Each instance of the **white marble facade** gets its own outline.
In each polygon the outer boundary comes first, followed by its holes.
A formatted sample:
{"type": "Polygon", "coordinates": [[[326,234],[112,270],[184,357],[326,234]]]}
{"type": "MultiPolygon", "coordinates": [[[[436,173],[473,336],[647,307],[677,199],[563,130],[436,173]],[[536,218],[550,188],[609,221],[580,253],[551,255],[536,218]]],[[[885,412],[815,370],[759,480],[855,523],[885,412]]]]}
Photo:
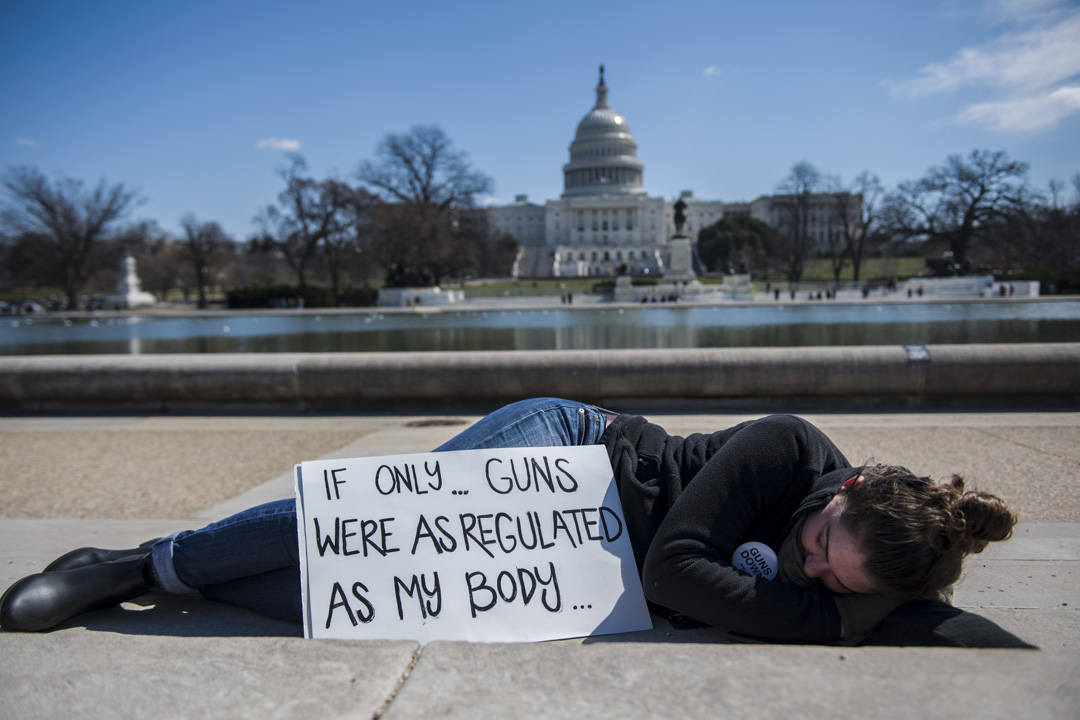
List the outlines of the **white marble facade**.
{"type": "MultiPolygon", "coordinates": [[[[513,203],[488,208],[488,222],[493,229],[514,236],[522,246],[515,272],[525,277],[563,277],[667,274],[672,260],[671,240],[675,237],[674,200],[647,196],[644,185],[644,165],[637,157],[637,146],[626,118],[611,107],[601,65],[595,105],[579,122],[570,150],[570,161],[563,166],[564,191],[559,199],[546,201],[543,205],[529,202],[525,195],[517,195],[513,203]]],[[[695,241],[699,230],[731,214],[752,215],[773,224],[770,198],[766,195],[751,203],[724,203],[718,200],[700,200],[687,189],[678,197],[685,202],[683,235],[695,241]]],[[[685,243],[680,243],[677,274],[685,277],[684,263],[685,243]]]]}
{"type": "Polygon", "coordinates": [[[663,274],[666,240],[673,232],[670,208],[663,198],[647,196],[643,181],[644,166],[637,158],[637,146],[625,117],[612,108],[607,99],[607,90],[602,67],[594,107],[580,121],[570,148],[570,161],[563,166],[564,191],[560,199],[547,201],[543,206],[528,202],[526,196],[518,196],[513,204],[488,208],[489,222],[493,227],[518,239],[525,254],[534,256],[530,270],[522,270],[522,274],[541,276],[609,276],[617,274],[663,274]]]}

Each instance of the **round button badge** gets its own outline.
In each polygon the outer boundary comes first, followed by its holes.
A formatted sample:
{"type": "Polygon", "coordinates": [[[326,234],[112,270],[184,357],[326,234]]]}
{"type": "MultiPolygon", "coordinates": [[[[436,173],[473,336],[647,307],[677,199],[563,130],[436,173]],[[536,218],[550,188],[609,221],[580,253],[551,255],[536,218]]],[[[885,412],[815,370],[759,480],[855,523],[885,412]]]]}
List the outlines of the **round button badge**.
{"type": "Polygon", "coordinates": [[[778,566],[777,554],[768,546],[760,542],[748,542],[739,546],[735,551],[732,561],[733,566],[748,573],[771,581],[777,576],[778,566]]]}

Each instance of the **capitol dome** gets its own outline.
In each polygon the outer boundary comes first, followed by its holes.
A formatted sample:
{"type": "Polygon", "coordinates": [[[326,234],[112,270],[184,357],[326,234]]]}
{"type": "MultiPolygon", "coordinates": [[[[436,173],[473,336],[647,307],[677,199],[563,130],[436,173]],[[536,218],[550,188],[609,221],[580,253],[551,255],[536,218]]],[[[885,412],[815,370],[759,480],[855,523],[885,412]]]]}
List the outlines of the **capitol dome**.
{"type": "Polygon", "coordinates": [[[601,65],[599,82],[596,88],[597,100],[592,110],[579,122],[574,140],[570,146],[570,162],[564,166],[564,196],[627,194],[644,194],[643,181],[643,165],[636,157],[636,145],[625,117],[614,110],[607,102],[607,87],[603,78],[604,69],[601,65]]]}
{"type": "Polygon", "coordinates": [[[574,142],[602,136],[624,136],[632,141],[632,137],[629,126],[624,117],[617,112],[608,104],[606,96],[607,90],[602,78],[597,89],[598,98],[596,106],[581,120],[578,126],[574,142]]]}

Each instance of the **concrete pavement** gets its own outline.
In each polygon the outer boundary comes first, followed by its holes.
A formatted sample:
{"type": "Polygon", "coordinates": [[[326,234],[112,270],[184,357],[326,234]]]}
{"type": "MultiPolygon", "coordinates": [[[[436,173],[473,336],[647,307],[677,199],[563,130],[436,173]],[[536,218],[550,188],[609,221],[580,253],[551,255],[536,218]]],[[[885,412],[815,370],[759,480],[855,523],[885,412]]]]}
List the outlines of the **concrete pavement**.
{"type": "MultiPolygon", "coordinates": [[[[1002,495],[1022,518],[1014,538],[970,559],[955,604],[987,616],[1041,649],[1034,651],[822,647],[732,644],[719,629],[676,630],[657,617],[653,631],[537,644],[489,644],[303,640],[298,627],[206,601],[152,596],[83,618],[44,636],[0,633],[0,718],[55,717],[486,717],[884,717],[1075,718],[1080,707],[1080,498],[1075,490],[1080,462],[1080,413],[900,413],[804,413],[832,437],[853,463],[871,459],[897,462],[938,477],[959,471],[979,487],[1002,495]]],[[[324,456],[359,456],[428,450],[475,420],[473,415],[388,415],[0,417],[0,586],[39,569],[60,553],[83,544],[123,548],[173,530],[200,525],[256,503],[292,495],[291,464],[324,456]]],[[[725,427],[754,414],[676,414],[653,406],[648,417],[679,434],[725,427]]]]}

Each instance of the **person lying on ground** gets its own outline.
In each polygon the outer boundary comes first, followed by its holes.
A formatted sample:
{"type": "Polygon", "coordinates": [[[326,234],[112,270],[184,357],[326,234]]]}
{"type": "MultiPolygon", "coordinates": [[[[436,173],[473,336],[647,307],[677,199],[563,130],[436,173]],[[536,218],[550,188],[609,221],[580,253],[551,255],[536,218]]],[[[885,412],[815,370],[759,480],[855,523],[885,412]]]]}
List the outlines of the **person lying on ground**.
{"type": "MultiPolygon", "coordinates": [[[[608,452],[644,592],[653,610],[679,625],[694,622],[726,629],[737,639],[800,643],[1032,647],[990,621],[949,606],[951,587],[960,578],[964,558],[1010,536],[1017,518],[999,497],[967,489],[959,476],[941,484],[894,465],[853,467],[825,434],[805,420],[781,414],[710,433],[676,437],[640,416],[615,414],[591,405],[545,397],[510,404],[480,420],[435,451],[603,444],[608,452]],[[776,582],[736,568],[736,551],[747,542],[763,543],[776,555],[776,582]]],[[[0,624],[6,631],[46,631],[88,611],[110,607],[153,590],[179,595],[197,594],[276,618],[301,623],[301,594],[295,499],[286,499],[254,507],[200,529],[180,532],[131,550],[80,548],[60,557],[40,573],[19,580],[0,598],[0,624]]]]}

